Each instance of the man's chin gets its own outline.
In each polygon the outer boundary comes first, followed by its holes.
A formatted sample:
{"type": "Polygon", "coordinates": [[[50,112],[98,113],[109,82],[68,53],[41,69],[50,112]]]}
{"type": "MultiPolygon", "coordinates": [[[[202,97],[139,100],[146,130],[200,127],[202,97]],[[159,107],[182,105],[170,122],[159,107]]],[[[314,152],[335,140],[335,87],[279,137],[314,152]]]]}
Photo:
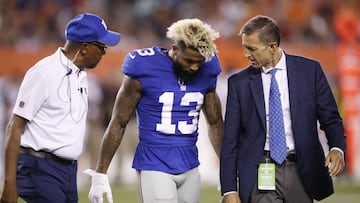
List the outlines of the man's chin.
{"type": "Polygon", "coordinates": [[[260,68],[262,66],[260,64],[256,63],[251,63],[251,66],[255,68],[260,68]]]}
{"type": "Polygon", "coordinates": [[[98,65],[96,64],[89,64],[84,68],[89,69],[93,69],[98,65]]]}

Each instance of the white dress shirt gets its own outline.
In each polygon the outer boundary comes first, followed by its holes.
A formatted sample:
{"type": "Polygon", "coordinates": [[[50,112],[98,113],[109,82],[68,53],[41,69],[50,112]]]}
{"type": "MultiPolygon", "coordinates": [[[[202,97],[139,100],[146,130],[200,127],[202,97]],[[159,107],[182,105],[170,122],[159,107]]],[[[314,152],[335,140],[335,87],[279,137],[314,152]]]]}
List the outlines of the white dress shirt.
{"type": "Polygon", "coordinates": [[[269,150],[269,110],[269,98],[270,90],[271,76],[270,71],[274,68],[278,69],[275,75],[278,84],[279,90],[281,97],[281,102],[284,121],[284,125],[286,138],[287,151],[294,150],[294,140],[291,123],[290,107],[289,98],[288,80],[287,76],[286,57],[283,51],[281,49],[281,57],[279,61],[275,67],[268,68],[262,67],[262,71],[261,75],[263,84],[263,88],[265,104],[266,118],[266,127],[267,125],[266,140],[264,150],[270,151],[269,150]]]}

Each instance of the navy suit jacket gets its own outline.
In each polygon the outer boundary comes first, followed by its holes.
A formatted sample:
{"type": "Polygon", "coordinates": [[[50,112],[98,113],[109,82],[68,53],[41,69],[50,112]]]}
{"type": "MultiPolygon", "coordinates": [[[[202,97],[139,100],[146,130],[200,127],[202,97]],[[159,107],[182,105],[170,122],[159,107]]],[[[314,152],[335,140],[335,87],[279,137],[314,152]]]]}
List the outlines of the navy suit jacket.
{"type": "MultiPolygon", "coordinates": [[[[338,111],[337,105],[328,82],[319,62],[303,57],[286,54],[286,61],[289,91],[291,121],[298,161],[297,160],[298,171],[304,187],[310,197],[317,200],[327,197],[333,193],[333,185],[327,169],[324,165],[325,157],[323,149],[318,137],[318,121],[321,129],[325,132],[330,148],[337,147],[345,151],[345,137],[343,123],[338,111]]],[[[225,124],[220,163],[221,192],[238,191],[242,202],[247,203],[257,175],[257,169],[263,155],[266,136],[266,123],[265,106],[261,75],[261,69],[250,66],[231,76],[228,81],[228,91],[225,120],[225,124]]]]}

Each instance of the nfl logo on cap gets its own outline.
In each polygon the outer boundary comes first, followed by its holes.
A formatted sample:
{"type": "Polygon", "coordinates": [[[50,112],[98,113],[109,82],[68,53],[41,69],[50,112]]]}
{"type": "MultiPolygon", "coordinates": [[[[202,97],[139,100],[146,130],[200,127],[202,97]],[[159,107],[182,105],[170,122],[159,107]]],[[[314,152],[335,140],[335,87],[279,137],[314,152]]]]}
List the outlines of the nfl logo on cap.
{"type": "Polygon", "coordinates": [[[97,41],[109,46],[114,46],[119,43],[121,37],[119,33],[107,29],[106,24],[103,19],[96,15],[88,13],[84,13],[77,16],[70,20],[66,27],[65,34],[67,40],[78,42],[92,42],[97,41]]]}

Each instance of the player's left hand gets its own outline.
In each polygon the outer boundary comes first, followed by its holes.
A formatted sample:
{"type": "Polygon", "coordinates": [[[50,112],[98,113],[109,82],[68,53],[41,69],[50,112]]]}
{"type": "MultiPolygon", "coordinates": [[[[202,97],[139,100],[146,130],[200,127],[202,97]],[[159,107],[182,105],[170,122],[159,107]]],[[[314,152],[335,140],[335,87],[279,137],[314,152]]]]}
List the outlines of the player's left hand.
{"type": "Polygon", "coordinates": [[[91,186],[90,191],[88,197],[91,203],[103,203],[103,193],[104,195],[105,193],[109,203],[113,203],[113,199],[111,189],[108,178],[107,174],[102,173],[98,173],[91,169],[86,169],[84,172],[92,177],[91,182],[91,186]]]}
{"type": "Polygon", "coordinates": [[[328,167],[330,176],[335,177],[341,174],[343,171],[345,167],[345,163],[343,155],[339,150],[333,150],[330,150],[325,160],[325,166],[328,167]]]}

